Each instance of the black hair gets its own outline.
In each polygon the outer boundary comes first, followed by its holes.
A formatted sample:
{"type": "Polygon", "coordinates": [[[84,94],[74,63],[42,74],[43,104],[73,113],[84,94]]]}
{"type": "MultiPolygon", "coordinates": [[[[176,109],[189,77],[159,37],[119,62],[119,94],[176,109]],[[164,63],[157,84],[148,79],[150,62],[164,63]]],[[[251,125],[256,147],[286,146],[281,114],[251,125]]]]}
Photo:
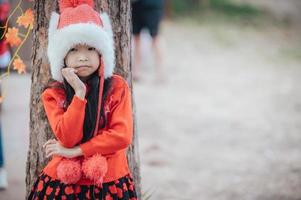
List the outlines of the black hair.
{"type": "MultiPolygon", "coordinates": [[[[96,122],[97,114],[97,107],[98,103],[100,78],[98,75],[98,70],[96,70],[89,78],[86,83],[91,87],[86,97],[87,101],[85,111],[85,115],[83,129],[83,137],[81,143],[85,142],[92,138],[97,123],[99,123],[98,128],[104,128],[106,124],[107,120],[106,118],[104,106],[106,98],[110,90],[112,83],[112,79],[111,77],[104,80],[102,99],[101,109],[100,110],[99,120],[100,121],[96,122]]],[[[66,98],[64,106],[65,110],[69,106],[72,100],[75,93],[74,90],[68,82],[64,78],[63,85],[54,79],[50,79],[45,89],[50,88],[60,88],[64,90],[66,98]]]]}

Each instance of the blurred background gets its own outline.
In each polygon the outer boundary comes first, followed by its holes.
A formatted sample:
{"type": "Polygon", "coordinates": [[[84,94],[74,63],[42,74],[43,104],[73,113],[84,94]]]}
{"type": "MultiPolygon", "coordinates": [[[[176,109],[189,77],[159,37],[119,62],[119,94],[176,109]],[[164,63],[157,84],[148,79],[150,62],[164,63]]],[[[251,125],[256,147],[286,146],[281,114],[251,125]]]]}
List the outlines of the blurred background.
{"type": "MultiPolygon", "coordinates": [[[[139,75],[135,81],[133,94],[136,102],[138,134],[144,197],[156,200],[190,200],[194,199],[215,200],[297,200],[301,199],[301,64],[301,0],[165,0],[164,5],[164,16],[157,34],[155,46],[153,39],[148,30],[142,30],[139,40],[141,44],[137,47],[133,36],[133,53],[134,67],[139,75]],[[135,53],[139,51],[140,58],[136,60],[135,53]]],[[[7,90],[6,98],[3,103],[1,113],[2,135],[5,163],[8,180],[8,187],[0,192],[0,199],[21,199],[25,192],[25,165],[27,153],[29,132],[29,100],[31,76],[29,67],[25,75],[12,74],[1,83],[7,90]]],[[[21,56],[28,67],[30,62],[31,39],[23,49],[21,56]]],[[[12,8],[15,2],[11,0],[12,8]]]]}

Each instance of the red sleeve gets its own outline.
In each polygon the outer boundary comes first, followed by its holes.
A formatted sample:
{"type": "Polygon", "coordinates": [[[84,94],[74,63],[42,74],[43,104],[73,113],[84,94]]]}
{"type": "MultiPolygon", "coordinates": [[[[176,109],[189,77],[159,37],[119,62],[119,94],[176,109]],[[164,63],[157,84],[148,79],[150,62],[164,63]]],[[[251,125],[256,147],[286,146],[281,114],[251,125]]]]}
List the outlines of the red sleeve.
{"type": "Polygon", "coordinates": [[[64,96],[54,89],[46,89],[42,94],[42,99],[45,111],[51,127],[53,132],[58,140],[60,141],[62,145],[68,148],[73,147],[80,142],[83,136],[83,126],[85,114],[85,108],[87,101],[86,99],[83,100],[76,96],[74,96],[71,102],[66,111],[61,107],[63,99],[64,101],[64,96]]]}
{"type": "MultiPolygon", "coordinates": [[[[86,157],[93,155],[97,153],[104,155],[113,154],[120,150],[127,148],[131,144],[132,140],[133,129],[132,108],[130,91],[127,83],[123,79],[121,87],[117,86],[113,91],[111,95],[115,99],[115,103],[113,105],[110,109],[110,113],[107,119],[107,128],[105,129],[99,130],[98,134],[88,141],[79,145],[83,153],[86,157]]],[[[122,78],[118,78],[118,83],[119,86],[122,78]]]]}

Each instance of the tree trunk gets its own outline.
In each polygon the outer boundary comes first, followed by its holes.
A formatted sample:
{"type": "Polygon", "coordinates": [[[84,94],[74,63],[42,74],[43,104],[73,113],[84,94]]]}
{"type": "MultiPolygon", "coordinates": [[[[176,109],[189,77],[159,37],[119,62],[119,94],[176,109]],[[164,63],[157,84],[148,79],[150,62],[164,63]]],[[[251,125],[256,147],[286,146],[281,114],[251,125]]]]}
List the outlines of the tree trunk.
{"type": "MultiPolygon", "coordinates": [[[[57,1],[37,0],[34,3],[34,8],[35,20],[33,32],[32,64],[32,82],[31,89],[30,112],[30,141],[27,159],[26,174],[26,196],[29,195],[32,185],[43,168],[48,162],[42,150],[42,146],[49,138],[53,137],[53,135],[43,108],[42,102],[40,100],[40,96],[44,87],[50,78],[50,68],[47,57],[47,35],[49,19],[52,11],[58,9],[57,1]]],[[[114,34],[116,53],[116,67],[115,72],[125,78],[129,84],[130,88],[132,88],[131,63],[131,34],[130,30],[131,24],[130,0],[116,0],[112,1],[108,0],[97,0],[95,3],[97,10],[107,11],[111,18],[114,34]]],[[[140,168],[138,148],[138,143],[135,113],[135,109],[134,98],[133,100],[134,131],[133,144],[129,147],[128,154],[128,159],[130,168],[133,175],[138,195],[138,199],[141,199],[140,174],[140,168]]]]}

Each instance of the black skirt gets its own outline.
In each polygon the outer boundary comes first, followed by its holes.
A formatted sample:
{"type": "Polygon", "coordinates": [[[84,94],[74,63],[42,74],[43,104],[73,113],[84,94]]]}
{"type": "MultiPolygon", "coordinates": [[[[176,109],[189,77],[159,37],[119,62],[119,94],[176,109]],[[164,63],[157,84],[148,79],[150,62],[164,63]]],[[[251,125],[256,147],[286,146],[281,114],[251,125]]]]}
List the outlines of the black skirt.
{"type": "Polygon", "coordinates": [[[117,180],[111,182],[105,183],[100,187],[93,185],[83,185],[69,184],[65,184],[56,179],[54,179],[47,175],[42,173],[36,181],[28,198],[28,200],[75,200],[84,200],[88,199],[95,200],[137,200],[137,197],[133,181],[131,175],[127,175],[117,180]]]}

